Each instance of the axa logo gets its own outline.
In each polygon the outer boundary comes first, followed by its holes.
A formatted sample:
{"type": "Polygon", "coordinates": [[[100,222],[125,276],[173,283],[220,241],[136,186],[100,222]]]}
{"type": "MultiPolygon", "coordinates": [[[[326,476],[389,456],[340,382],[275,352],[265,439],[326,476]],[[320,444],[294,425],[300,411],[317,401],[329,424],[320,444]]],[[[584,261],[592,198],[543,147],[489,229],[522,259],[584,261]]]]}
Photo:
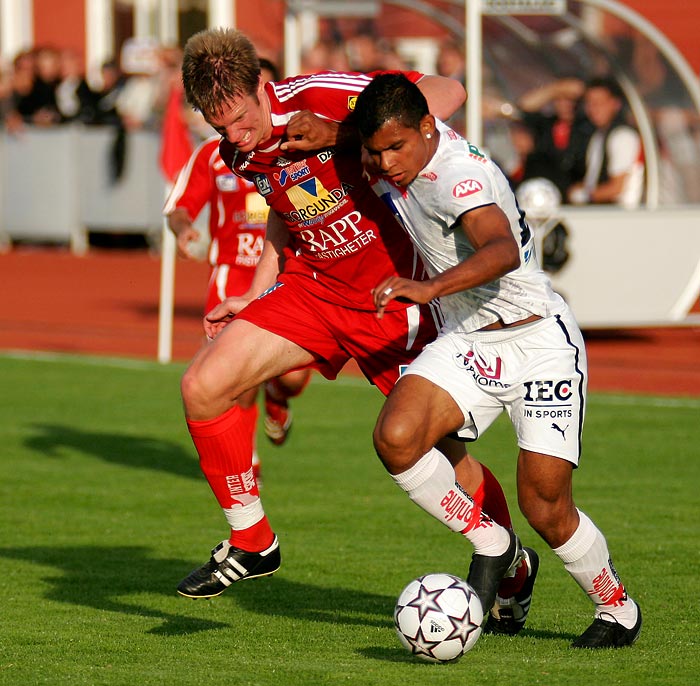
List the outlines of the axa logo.
{"type": "Polygon", "coordinates": [[[463,198],[479,192],[483,190],[482,184],[477,179],[466,179],[456,184],[453,188],[452,193],[455,198],[463,198]]]}

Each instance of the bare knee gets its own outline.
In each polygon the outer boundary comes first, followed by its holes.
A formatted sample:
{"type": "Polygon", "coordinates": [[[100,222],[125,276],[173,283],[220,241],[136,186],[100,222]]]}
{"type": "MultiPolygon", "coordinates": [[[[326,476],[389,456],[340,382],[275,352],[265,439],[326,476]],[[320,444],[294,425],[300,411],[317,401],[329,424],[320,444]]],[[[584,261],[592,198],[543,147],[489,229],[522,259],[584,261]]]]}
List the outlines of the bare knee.
{"type": "Polygon", "coordinates": [[[219,386],[211,381],[200,367],[190,366],[183,375],[181,382],[181,392],[186,418],[194,420],[207,420],[221,415],[233,406],[235,399],[231,394],[224,394],[219,386]]]}
{"type": "Polygon", "coordinates": [[[442,438],[461,425],[464,420],[462,412],[448,393],[428,380],[416,375],[409,374],[401,377],[387,399],[378,419],[374,434],[374,442],[376,450],[388,471],[393,474],[398,474],[410,468],[442,438]]]}
{"type": "Polygon", "coordinates": [[[393,474],[397,474],[411,467],[425,451],[419,443],[415,424],[409,421],[406,416],[399,413],[381,414],[374,429],[373,438],[374,446],[377,453],[388,471],[393,474]]]}

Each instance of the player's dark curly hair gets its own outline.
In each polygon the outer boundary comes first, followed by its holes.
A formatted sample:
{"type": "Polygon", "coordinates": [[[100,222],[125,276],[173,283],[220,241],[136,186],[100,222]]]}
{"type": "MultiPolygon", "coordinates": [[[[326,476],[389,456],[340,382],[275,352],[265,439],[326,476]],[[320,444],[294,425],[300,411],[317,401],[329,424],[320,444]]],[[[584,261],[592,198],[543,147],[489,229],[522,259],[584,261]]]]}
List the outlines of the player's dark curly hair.
{"type": "Polygon", "coordinates": [[[207,117],[220,115],[225,103],[236,97],[256,94],[260,72],[260,62],[254,46],[244,34],[237,30],[224,28],[214,28],[195,33],[186,43],[183,54],[182,75],[186,98],[190,105],[207,117]]]}
{"type": "Polygon", "coordinates": [[[422,118],[429,113],[428,104],[421,90],[403,74],[395,73],[384,73],[376,76],[357,98],[353,116],[353,122],[358,129],[361,137],[366,139],[372,136],[387,122],[393,119],[407,127],[419,130],[422,118]]]}

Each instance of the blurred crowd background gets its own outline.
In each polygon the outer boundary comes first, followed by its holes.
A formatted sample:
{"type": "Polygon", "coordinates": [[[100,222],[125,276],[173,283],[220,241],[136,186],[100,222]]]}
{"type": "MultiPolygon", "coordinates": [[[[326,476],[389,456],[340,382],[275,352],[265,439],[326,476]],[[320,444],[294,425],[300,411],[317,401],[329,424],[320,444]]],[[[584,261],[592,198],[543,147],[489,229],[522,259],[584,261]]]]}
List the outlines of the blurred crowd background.
{"type": "MultiPolygon", "coordinates": [[[[609,203],[638,208],[646,200],[644,182],[650,160],[638,114],[643,111],[651,123],[659,172],[659,204],[700,203],[700,123],[697,106],[677,70],[650,40],[634,29],[600,34],[598,46],[582,40],[571,27],[556,27],[550,17],[533,17],[509,31],[506,21],[484,23],[483,95],[482,99],[483,147],[501,165],[515,188],[533,177],[550,180],[563,204],[609,203]],[[597,176],[591,162],[594,133],[624,126],[627,155],[614,163],[626,173],[627,196],[602,197],[594,188],[606,180],[607,148],[599,153],[597,176]]],[[[182,47],[190,32],[205,26],[191,23],[181,27],[178,41],[166,44],[153,37],[136,37],[123,30],[114,52],[96,68],[87,69],[84,53],[56,42],[26,46],[0,66],[0,137],[18,141],[38,130],[58,130],[62,127],[102,127],[110,131],[110,145],[104,163],[111,183],[118,183],[126,173],[130,138],[136,131],[159,137],[173,92],[179,90],[182,47]]],[[[386,69],[418,69],[466,81],[465,40],[445,30],[440,38],[402,40],[378,17],[343,16],[340,9],[316,22],[313,44],[302,41],[299,62],[301,74],[329,70],[372,71],[386,69]]],[[[194,146],[213,132],[183,101],[180,108],[194,146]]],[[[285,44],[268,39],[257,41],[261,56],[271,60],[285,77],[285,44]]],[[[465,113],[458,113],[449,123],[468,138],[465,113]]],[[[569,3],[574,14],[585,9],[575,2],[569,3]]],[[[206,12],[198,23],[206,23],[206,12]]]]}

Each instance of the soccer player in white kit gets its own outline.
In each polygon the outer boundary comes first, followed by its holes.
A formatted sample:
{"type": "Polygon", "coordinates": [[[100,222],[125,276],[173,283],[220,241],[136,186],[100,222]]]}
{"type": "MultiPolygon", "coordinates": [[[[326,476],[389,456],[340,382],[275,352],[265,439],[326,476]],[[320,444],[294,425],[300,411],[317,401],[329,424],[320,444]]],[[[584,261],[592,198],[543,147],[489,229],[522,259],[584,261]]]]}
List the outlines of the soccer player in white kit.
{"type": "MultiPolygon", "coordinates": [[[[464,440],[476,440],[505,408],[516,432],[519,449],[517,479],[519,506],[531,525],[550,546],[596,607],[593,624],[571,645],[581,648],[619,647],[632,644],[640,634],[642,618],[639,606],[629,597],[614,568],[603,533],[573,504],[571,476],[579,461],[587,379],[586,351],[582,335],[566,302],[555,292],[537,262],[533,235],[501,170],[484,154],[430,114],[419,91],[398,73],[377,76],[358,98],[354,117],[373,171],[378,172],[373,187],[391,207],[419,249],[431,278],[423,283],[393,276],[380,282],[373,292],[379,317],[393,298],[423,303],[439,296],[445,320],[440,334],[408,368],[387,399],[376,426],[374,438],[379,457],[413,463],[411,488],[421,488],[421,474],[432,473],[430,448],[440,436],[456,431],[464,440]]],[[[516,598],[495,603],[485,629],[499,633],[501,621],[511,625],[528,612],[529,598],[516,598]]]]}

